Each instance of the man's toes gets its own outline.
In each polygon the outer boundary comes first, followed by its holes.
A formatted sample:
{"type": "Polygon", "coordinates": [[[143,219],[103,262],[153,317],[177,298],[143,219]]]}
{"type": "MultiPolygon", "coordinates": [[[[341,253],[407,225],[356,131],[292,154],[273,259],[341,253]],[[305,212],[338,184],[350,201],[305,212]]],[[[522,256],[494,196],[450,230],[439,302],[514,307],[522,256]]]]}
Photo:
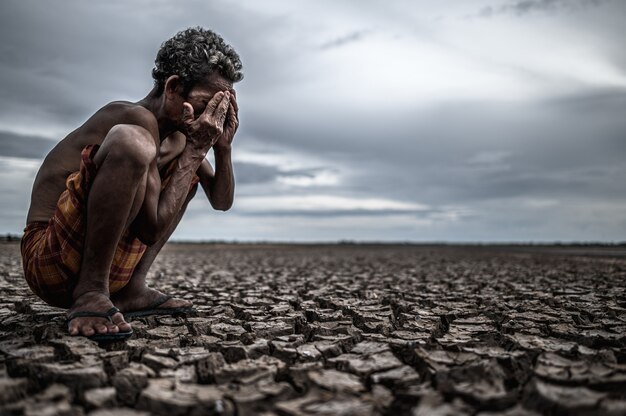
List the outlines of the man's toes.
{"type": "Polygon", "coordinates": [[[104,334],[108,332],[108,329],[106,325],[102,324],[96,324],[95,327],[96,331],[101,334],[104,334]]]}
{"type": "Polygon", "coordinates": [[[82,325],[81,331],[80,331],[82,335],[87,336],[92,336],[95,332],[93,327],[89,325],[84,325],[83,327],[82,325]]]}
{"type": "Polygon", "coordinates": [[[127,332],[131,331],[132,327],[125,321],[123,316],[121,313],[117,313],[112,316],[112,320],[114,324],[118,327],[120,332],[127,332]]]}
{"type": "Polygon", "coordinates": [[[70,334],[71,335],[78,335],[80,332],[80,327],[79,323],[74,320],[73,320],[69,322],[68,327],[68,331],[70,334]]]}
{"type": "Polygon", "coordinates": [[[108,333],[118,333],[119,331],[119,329],[117,325],[110,323],[106,325],[108,326],[107,327],[108,333]]]}
{"type": "Polygon", "coordinates": [[[160,307],[171,308],[185,308],[192,307],[193,303],[190,301],[177,298],[172,298],[160,307]]]}
{"type": "Polygon", "coordinates": [[[120,332],[130,332],[132,329],[131,325],[128,323],[124,321],[125,322],[117,323],[117,327],[118,326],[120,332]]]}

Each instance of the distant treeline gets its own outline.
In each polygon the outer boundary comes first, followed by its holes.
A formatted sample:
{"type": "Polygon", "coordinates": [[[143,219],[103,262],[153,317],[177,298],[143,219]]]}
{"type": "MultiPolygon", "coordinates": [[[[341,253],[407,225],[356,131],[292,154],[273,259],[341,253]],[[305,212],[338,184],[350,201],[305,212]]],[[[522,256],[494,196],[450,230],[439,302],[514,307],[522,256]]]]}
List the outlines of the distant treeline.
{"type": "Polygon", "coordinates": [[[8,233],[6,234],[4,234],[0,235],[0,242],[12,242],[21,240],[21,235],[8,233]]]}
{"type": "Polygon", "coordinates": [[[483,246],[522,247],[615,247],[626,247],[626,241],[622,242],[534,242],[439,242],[435,241],[431,242],[382,241],[356,241],[350,240],[328,241],[309,242],[287,241],[248,241],[226,240],[173,240],[168,242],[171,244],[226,245],[334,245],[359,246],[470,246],[479,247],[483,246]]]}
{"type": "MultiPolygon", "coordinates": [[[[622,242],[561,242],[557,241],[553,242],[440,242],[436,241],[430,242],[415,242],[397,241],[393,242],[373,241],[360,241],[348,240],[309,242],[286,241],[248,241],[226,240],[173,240],[168,243],[175,244],[221,245],[300,245],[304,246],[311,245],[334,245],[357,246],[397,246],[401,245],[408,246],[468,246],[479,247],[484,246],[499,247],[578,247],[582,248],[587,247],[626,247],[626,241],[622,242]]],[[[5,233],[7,234],[0,234],[0,242],[15,242],[21,239],[21,234],[5,233]]]]}

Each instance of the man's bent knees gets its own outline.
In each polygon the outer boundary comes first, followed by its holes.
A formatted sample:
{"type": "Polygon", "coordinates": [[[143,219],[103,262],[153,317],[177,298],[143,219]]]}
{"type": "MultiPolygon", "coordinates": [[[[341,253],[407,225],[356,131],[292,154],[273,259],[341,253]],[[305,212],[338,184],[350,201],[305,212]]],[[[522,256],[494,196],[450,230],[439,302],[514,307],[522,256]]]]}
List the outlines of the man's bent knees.
{"type": "Polygon", "coordinates": [[[113,127],[106,136],[95,158],[96,163],[99,167],[104,160],[114,161],[120,168],[124,168],[142,173],[147,169],[157,156],[157,146],[153,137],[147,130],[139,126],[125,124],[121,124],[113,127]]]}

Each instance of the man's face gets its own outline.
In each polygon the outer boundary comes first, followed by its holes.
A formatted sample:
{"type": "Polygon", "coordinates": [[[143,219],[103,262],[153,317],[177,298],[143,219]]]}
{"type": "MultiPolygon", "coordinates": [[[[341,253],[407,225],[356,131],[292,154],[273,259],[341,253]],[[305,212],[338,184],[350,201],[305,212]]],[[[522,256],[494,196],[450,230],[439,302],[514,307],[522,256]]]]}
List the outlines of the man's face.
{"type": "Polygon", "coordinates": [[[205,81],[197,83],[189,92],[185,100],[192,105],[194,110],[194,118],[197,118],[205,109],[207,104],[216,93],[220,91],[229,91],[233,92],[233,84],[217,73],[213,73],[206,77],[205,81]]]}

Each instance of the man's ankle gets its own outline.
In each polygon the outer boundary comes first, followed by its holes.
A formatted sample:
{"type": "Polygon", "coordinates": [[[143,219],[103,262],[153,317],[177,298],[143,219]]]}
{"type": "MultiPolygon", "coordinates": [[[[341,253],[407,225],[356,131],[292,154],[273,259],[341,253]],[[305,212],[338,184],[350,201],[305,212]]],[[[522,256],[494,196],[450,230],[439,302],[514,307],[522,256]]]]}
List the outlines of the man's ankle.
{"type": "Polygon", "coordinates": [[[95,293],[106,296],[108,298],[110,298],[110,295],[108,289],[98,288],[87,288],[77,287],[73,292],[72,296],[74,301],[75,301],[80,298],[87,294],[91,293],[95,293]]]}
{"type": "Polygon", "coordinates": [[[138,294],[150,289],[145,283],[144,281],[138,283],[134,283],[131,281],[117,292],[112,295],[115,297],[123,297],[129,294],[138,294]]]}

